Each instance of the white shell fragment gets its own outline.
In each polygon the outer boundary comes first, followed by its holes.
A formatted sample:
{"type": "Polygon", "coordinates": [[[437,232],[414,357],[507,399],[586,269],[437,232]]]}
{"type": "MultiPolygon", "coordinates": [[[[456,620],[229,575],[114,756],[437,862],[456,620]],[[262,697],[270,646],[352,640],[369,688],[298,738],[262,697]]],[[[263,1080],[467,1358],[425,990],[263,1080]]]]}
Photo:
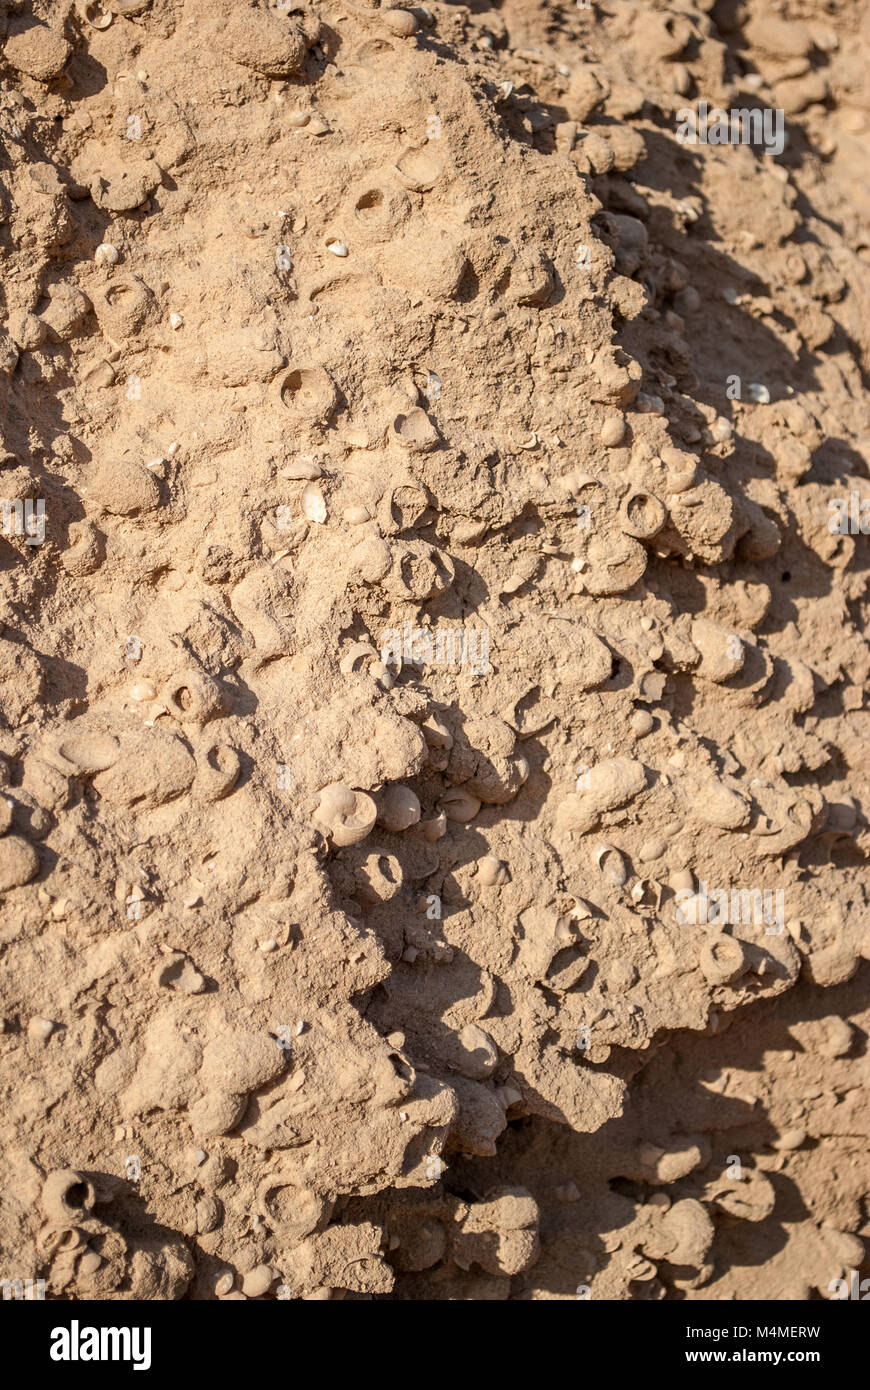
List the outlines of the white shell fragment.
{"type": "Polygon", "coordinates": [[[301,511],[306,520],[319,524],[325,523],[327,519],[327,507],[320,487],[314,482],[309,482],[303,490],[301,500],[301,511]]]}

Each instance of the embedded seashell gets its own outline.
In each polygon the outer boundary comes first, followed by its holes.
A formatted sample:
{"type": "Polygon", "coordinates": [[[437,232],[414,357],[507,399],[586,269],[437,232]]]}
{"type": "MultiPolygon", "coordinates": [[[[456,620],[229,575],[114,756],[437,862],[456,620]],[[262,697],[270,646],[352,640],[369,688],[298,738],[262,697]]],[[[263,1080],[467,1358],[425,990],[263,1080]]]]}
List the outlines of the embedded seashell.
{"type": "Polygon", "coordinates": [[[724,786],[718,780],[710,779],[700,785],[693,799],[696,815],[707,824],[723,829],[735,830],[743,826],[749,821],[751,812],[747,801],[737,792],[724,786]]]}
{"type": "Polygon", "coordinates": [[[419,799],[412,789],[400,784],[392,784],[378,798],[378,823],[393,833],[400,833],[420,821],[421,807],[419,799]]]}
{"type": "Polygon", "coordinates": [[[630,728],[633,735],[638,738],[647,736],[652,730],[654,725],[654,721],[651,713],[647,710],[639,709],[634,712],[630,721],[630,728]]]}
{"type": "Polygon", "coordinates": [[[351,206],[354,221],[370,240],[392,240],[398,227],[408,218],[409,200],[402,190],[374,185],[367,185],[352,195],[351,206]]]}
{"type": "Polygon", "coordinates": [[[263,660],[289,653],[292,649],[292,579],[284,572],[270,566],[253,571],[232,590],[230,602],[236,616],[253,636],[258,656],[263,660]]]}
{"type": "Polygon", "coordinates": [[[327,510],[325,500],[319,486],[313,482],[309,482],[303,490],[300,505],[302,513],[308,521],[318,524],[324,524],[327,518],[327,510]]]}
{"type": "Polygon", "coordinates": [[[130,516],[153,510],[160,503],[160,486],[154,474],[142,465],[130,461],[116,460],[102,463],[91,476],[86,496],[111,515],[130,516]]]}
{"type": "Polygon", "coordinates": [[[323,825],[334,844],[339,847],[352,845],[364,840],[374,827],[377,816],[377,807],[373,799],[364,792],[356,791],[341,783],[332,783],[321,791],[317,810],[314,818],[316,823],[323,825]]]}
{"type": "Polygon", "coordinates": [[[485,887],[502,886],[510,881],[510,875],[506,866],[503,862],[494,856],[486,855],[478,863],[477,877],[480,883],[485,887]]]}
{"type": "Polygon", "coordinates": [[[63,763],[77,775],[86,775],[101,772],[113,766],[120,756],[120,746],[118,740],[113,736],[96,732],[86,732],[71,735],[60,742],[57,751],[63,763]]]}
{"type": "Polygon", "coordinates": [[[4,31],[7,35],[3,51],[4,60],[16,70],[44,83],[50,82],[61,74],[72,52],[72,48],[58,28],[50,28],[44,24],[36,22],[32,13],[17,18],[17,22],[7,11],[4,20],[4,31]]]}
{"type": "Polygon", "coordinates": [[[51,1172],[46,1179],[42,1189],[41,1201],[44,1212],[51,1222],[73,1225],[88,1218],[94,1207],[96,1196],[93,1184],[84,1174],[71,1169],[62,1169],[51,1172]]]}
{"type": "Polygon", "coordinates": [[[114,340],[119,341],[136,335],[150,318],[156,316],[157,308],[156,301],[150,289],[138,276],[130,275],[112,276],[106,285],[94,293],[93,305],[94,311],[101,328],[114,340]]]}
{"type": "Polygon", "coordinates": [[[423,519],[429,509],[430,500],[425,488],[413,479],[387,488],[378,507],[378,522],[382,534],[389,535],[417,526],[423,519]]]}
{"type": "Polygon", "coordinates": [[[678,494],[688,491],[695,483],[697,475],[697,463],[694,457],[672,446],[666,446],[661,449],[662,462],[666,465],[666,484],[669,494],[678,494]]]}
{"type": "Polygon", "coordinates": [[[119,253],[116,247],[110,243],[101,243],[96,249],[94,256],[94,260],[97,265],[113,265],[117,263],[119,259],[119,253]]]}
{"type": "Polygon", "coordinates": [[[153,682],[145,680],[134,682],[130,689],[130,697],[136,702],[145,702],[153,700],[156,696],[157,690],[153,682]]]}
{"type": "Polygon", "coordinates": [[[299,1185],[298,1173],[283,1174],[279,1172],[266,1178],[259,1187],[256,1199],[257,1209],[284,1243],[294,1245],[310,1234],[331,1215],[333,1203],[320,1196],[312,1189],[299,1185]]]}
{"type": "Polygon", "coordinates": [[[426,412],[418,407],[413,407],[405,413],[399,414],[393,422],[392,431],[397,442],[412,452],[427,452],[433,449],[439,440],[438,432],[426,412]]]}
{"type": "Polygon", "coordinates": [[[343,674],[350,674],[359,669],[363,659],[370,658],[380,659],[380,655],[373,645],[367,642],[355,642],[346,649],[341,658],[339,668],[343,674]]]}
{"type": "Polygon", "coordinates": [[[396,8],[380,11],[387,26],[392,32],[401,37],[411,37],[419,27],[416,17],[410,11],[396,8]]]}
{"type": "Polygon", "coordinates": [[[351,551],[349,558],[349,569],[351,576],[369,583],[376,583],[384,579],[390,570],[393,562],[392,552],[386,542],[378,536],[368,535],[351,551]]]}
{"type": "Polygon", "coordinates": [[[613,414],[606,417],[602,425],[599,437],[601,443],[606,447],[611,448],[619,446],[623,440],[626,428],[625,420],[622,416],[613,414]]]}
{"type": "Polygon", "coordinates": [[[220,688],[216,681],[198,668],[192,667],[181,670],[168,681],[161,692],[161,698],[169,714],[180,722],[202,725],[222,712],[222,697],[220,688]]]}
{"type": "Polygon", "coordinates": [[[455,571],[452,559],[447,552],[425,542],[416,540],[393,544],[391,571],[384,584],[385,591],[397,599],[405,600],[409,597],[420,601],[424,601],[450,588],[454,579],[455,571]]]}
{"type": "Polygon", "coordinates": [[[668,885],[675,893],[684,892],[694,892],[695,884],[694,876],[691,869],[687,867],[681,867],[673,870],[670,875],[668,881],[668,885]]]}
{"type": "Polygon", "coordinates": [[[512,728],[499,719],[491,718],[469,720],[457,733],[450,759],[450,772],[455,781],[461,782],[467,791],[487,804],[504,804],[513,798],[528,778],[529,768],[527,760],[516,752],[516,735],[512,728]]]}
{"type": "Polygon", "coordinates": [[[419,829],[424,839],[429,843],[435,843],[446,834],[446,824],[447,818],[445,812],[440,812],[438,816],[430,820],[420,822],[419,829]]]}
{"type": "Polygon", "coordinates": [[[109,362],[104,359],[92,364],[85,373],[83,379],[87,385],[96,389],[105,389],[114,384],[116,377],[115,370],[109,362]]]}
{"type": "Polygon", "coordinates": [[[598,847],[596,851],[596,862],[602,875],[610,882],[617,886],[622,886],[628,879],[628,869],[625,858],[619,850],[611,844],[605,843],[598,847]]]}
{"type": "Polygon", "coordinates": [[[338,401],[337,387],[329,374],[323,367],[293,368],[278,379],[278,391],[281,402],[299,424],[311,427],[321,427],[327,423],[335,411],[338,401]]]}
{"type": "Polygon", "coordinates": [[[459,823],[466,823],[473,819],[479,812],[482,804],[480,800],[462,787],[455,787],[447,791],[440,799],[439,804],[447,818],[451,821],[459,823]]]}
{"type": "Polygon", "coordinates": [[[345,258],[349,255],[347,245],[342,241],[336,238],[329,238],[326,243],[326,248],[330,253],[339,258],[345,258]]]}
{"type": "Polygon", "coordinates": [[[61,282],[50,287],[47,292],[49,296],[49,306],[39,315],[47,330],[50,341],[62,342],[76,337],[92,306],[89,298],[75,287],[61,282]]]}
{"type": "Polygon", "coordinates": [[[347,507],[342,511],[342,518],[348,525],[360,525],[365,523],[371,519],[371,513],[368,507],[360,504],[347,507]]]}
{"type": "MultiPolygon", "coordinates": [[[[757,1170],[743,1169],[740,1179],[734,1178],[728,1180],[729,1185],[726,1190],[719,1189],[712,1195],[717,1208],[738,1219],[758,1222],[766,1220],[772,1213],[776,1204],[776,1191],[768,1178],[757,1170]]],[[[785,1132],[792,1135],[804,1132],[798,1129],[785,1132]]],[[[773,1148],[792,1147],[774,1142],[773,1148]]]]}
{"type": "Polygon", "coordinates": [[[626,592],[644,575],[648,562],[648,553],[642,544],[631,536],[623,534],[619,536],[594,536],[586,551],[587,567],[582,574],[582,587],[593,596],[603,596],[626,592]]]}
{"type": "Polygon", "coordinates": [[[39,871],[40,863],[38,854],[30,843],[17,835],[5,835],[0,840],[0,893],[22,886],[34,878],[39,871]]]}
{"type": "Polygon", "coordinates": [[[648,907],[657,912],[661,904],[663,890],[661,885],[658,881],[649,879],[639,879],[632,887],[630,895],[634,903],[640,907],[648,907]]]}
{"type": "Polygon", "coordinates": [[[79,13],[88,25],[93,28],[99,30],[107,29],[111,25],[113,17],[111,11],[104,10],[98,0],[83,0],[78,7],[79,13]]]}
{"type": "Polygon", "coordinates": [[[38,1016],[34,1016],[27,1022],[27,1035],[35,1041],[45,1045],[56,1030],[58,1025],[53,1020],[38,1016]]]}
{"type": "Polygon", "coordinates": [[[61,552],[60,562],[68,574],[72,574],[76,578],[82,578],[99,570],[105,556],[103,539],[92,521],[74,521],[69,527],[69,549],[61,552]]]}
{"type": "Polygon", "coordinates": [[[718,684],[725,682],[742,670],[746,659],[745,643],[735,634],[731,633],[708,619],[698,618],[691,623],[691,641],[701,654],[701,662],[697,669],[699,676],[718,684]]]}
{"type": "Polygon", "coordinates": [[[582,952],[583,942],[577,919],[573,914],[563,915],[548,909],[533,909],[523,914],[524,939],[520,948],[519,958],[525,971],[531,979],[544,983],[548,989],[561,993],[575,987],[588,968],[590,961],[582,952]]]}
{"type": "Polygon", "coordinates": [[[638,489],[629,493],[622,503],[620,510],[623,532],[641,540],[648,540],[655,536],[663,527],[667,518],[667,511],[661,501],[652,494],[644,490],[638,489]]]}
{"type": "Polygon", "coordinates": [[[208,803],[216,802],[230,793],[238,780],[241,769],[241,762],[238,752],[228,744],[216,741],[208,741],[196,751],[197,772],[195,790],[198,797],[208,803]]]}
{"type": "Polygon", "coordinates": [[[452,733],[446,721],[434,711],[426,719],[421,728],[429,753],[428,761],[429,765],[441,770],[447,765],[447,755],[452,747],[454,741],[452,733]],[[439,761],[444,755],[444,762],[439,761]]]}
{"type": "Polygon", "coordinates": [[[635,760],[621,758],[598,763],[585,776],[585,785],[582,791],[570,794],[561,803],[556,812],[557,825],[564,830],[584,832],[594,826],[605,812],[627,804],[647,787],[647,775],[643,764],[635,760]]]}
{"type": "Polygon", "coordinates": [[[608,345],[600,350],[593,363],[597,384],[592,390],[591,399],[595,401],[624,406],[634,401],[638,393],[643,374],[640,364],[619,347],[608,345]]]}
{"type": "Polygon", "coordinates": [[[50,1223],[41,1228],[36,1237],[36,1246],[40,1253],[49,1258],[59,1253],[67,1255],[81,1247],[87,1239],[86,1234],[66,1222],[50,1223]]]}
{"type": "Polygon", "coordinates": [[[235,62],[267,77],[290,77],[301,71],[308,51],[317,41],[321,30],[320,21],[311,10],[301,6],[291,14],[284,8],[252,8],[244,6],[232,8],[216,28],[215,41],[218,48],[235,62]]]}
{"type": "Polygon", "coordinates": [[[242,1277],[242,1292],[249,1298],[258,1298],[263,1296],[268,1292],[278,1276],[270,1266],[261,1263],[242,1277]]]}
{"type": "Polygon", "coordinates": [[[441,172],[441,165],[425,147],[407,149],[394,164],[393,170],[403,185],[414,192],[425,192],[430,190],[438,180],[441,172]]]}
{"type": "Polygon", "coordinates": [[[654,670],[645,672],[638,680],[638,699],[654,703],[660,700],[664,691],[666,683],[666,676],[662,673],[654,670]]]}
{"type": "Polygon", "coordinates": [[[322,468],[315,462],[306,460],[292,462],[279,470],[280,476],[293,480],[314,480],[322,475],[322,468]]]}
{"type": "Polygon", "coordinates": [[[133,159],[124,164],[117,161],[107,161],[90,182],[90,194],[94,203],[101,211],[117,214],[134,211],[147,201],[162,182],[162,169],[153,159],[133,159]]]}
{"type": "Polygon", "coordinates": [[[491,1036],[476,1024],[467,1024],[460,1031],[457,1038],[458,1050],[453,1062],[460,1074],[474,1080],[482,1081],[491,1075],[498,1063],[498,1049],[491,1036]]]}
{"type": "Polygon", "coordinates": [[[706,940],[700,951],[699,963],[704,976],[710,984],[719,985],[735,982],[746,970],[748,963],[746,951],[741,941],[723,933],[706,940]]]}

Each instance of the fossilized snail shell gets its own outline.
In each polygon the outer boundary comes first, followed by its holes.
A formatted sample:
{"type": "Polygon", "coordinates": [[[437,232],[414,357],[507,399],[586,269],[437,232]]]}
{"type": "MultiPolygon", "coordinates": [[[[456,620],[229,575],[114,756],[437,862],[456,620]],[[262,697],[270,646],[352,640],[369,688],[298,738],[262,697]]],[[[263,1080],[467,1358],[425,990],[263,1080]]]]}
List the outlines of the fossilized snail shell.
{"type": "Polygon", "coordinates": [[[350,644],[345,650],[338,665],[342,673],[348,675],[359,671],[365,662],[368,674],[387,690],[393,685],[393,675],[379,653],[370,643],[361,641],[350,644]]]}
{"type": "Polygon", "coordinates": [[[596,862],[603,876],[616,886],[621,886],[628,880],[628,869],[625,858],[619,849],[612,844],[604,843],[596,850],[596,862]]]}
{"type": "Polygon", "coordinates": [[[701,655],[701,662],[698,668],[698,674],[706,679],[716,683],[727,681],[742,669],[746,658],[746,646],[737,635],[729,632],[709,619],[698,618],[693,621],[691,628],[691,640],[701,655]]]}
{"type": "Polygon", "coordinates": [[[731,983],[744,973],[748,964],[746,950],[740,941],[724,933],[719,933],[704,943],[700,953],[699,963],[702,971],[709,983],[714,985],[731,983]]]}
{"type": "Polygon", "coordinates": [[[326,827],[330,838],[337,847],[353,845],[365,839],[374,827],[377,816],[377,807],[373,799],[364,792],[357,791],[341,783],[332,783],[322,789],[314,821],[326,827]]]}
{"type": "Polygon", "coordinates": [[[480,800],[462,787],[450,788],[441,798],[439,804],[447,818],[452,821],[460,823],[465,823],[471,820],[480,810],[482,804],[480,800]]]}
{"type": "Polygon", "coordinates": [[[626,804],[646,788],[647,782],[646,771],[642,763],[632,759],[620,758],[599,763],[587,773],[587,786],[580,792],[570,794],[561,802],[556,814],[557,825],[562,829],[582,832],[593,827],[604,812],[626,804]]]}
{"type": "Polygon", "coordinates": [[[647,551],[639,541],[630,535],[624,534],[616,537],[595,537],[587,547],[587,567],[581,572],[582,584],[586,591],[595,596],[606,596],[628,591],[644,574],[648,561],[647,551]]]}
{"type": "Polygon", "coordinates": [[[314,367],[292,368],[281,375],[278,381],[278,394],[282,405],[287,409],[298,424],[309,427],[324,426],[335,411],[338,401],[337,388],[330,374],[321,366],[314,367]]]}
{"type": "Polygon", "coordinates": [[[422,408],[415,406],[396,416],[392,426],[392,435],[395,441],[411,452],[422,453],[431,451],[439,441],[438,431],[430,418],[422,408]]]}
{"type": "Polygon", "coordinates": [[[57,1223],[76,1224],[89,1215],[95,1203],[95,1191],[93,1185],[85,1175],[69,1168],[52,1171],[47,1177],[42,1190],[41,1198],[43,1209],[50,1220],[57,1223]]]}
{"type": "Polygon", "coordinates": [[[400,833],[420,821],[421,808],[419,799],[412,789],[400,784],[392,784],[380,795],[378,805],[378,823],[393,833],[400,833]]]}
{"type": "Polygon", "coordinates": [[[195,667],[189,667],[178,672],[166,683],[161,692],[161,698],[168,712],[181,723],[204,724],[221,712],[222,702],[220,687],[208,674],[195,667]]]}
{"type": "Polygon", "coordinates": [[[238,752],[228,744],[214,740],[207,740],[203,747],[196,749],[197,772],[195,790],[199,799],[211,803],[220,800],[232,791],[240,775],[241,761],[238,752]]]}
{"type": "Polygon", "coordinates": [[[648,540],[654,537],[663,527],[667,519],[667,511],[663,503],[651,493],[642,489],[634,489],[623,499],[620,509],[623,532],[640,540],[648,540]]]}

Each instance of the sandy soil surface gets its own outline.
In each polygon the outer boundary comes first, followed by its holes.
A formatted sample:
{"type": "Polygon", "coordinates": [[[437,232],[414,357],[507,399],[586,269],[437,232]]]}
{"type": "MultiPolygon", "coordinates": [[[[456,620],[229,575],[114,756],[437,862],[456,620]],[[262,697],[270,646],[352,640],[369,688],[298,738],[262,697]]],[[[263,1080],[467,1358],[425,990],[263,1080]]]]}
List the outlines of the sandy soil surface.
{"type": "Polygon", "coordinates": [[[337,0],[307,6],[254,0],[0,0],[0,492],[0,1280],[43,1279],[49,1299],[826,1299],[870,1272],[868,824],[867,579],[870,316],[868,9],[852,0],[435,3],[402,9],[337,0]]]}

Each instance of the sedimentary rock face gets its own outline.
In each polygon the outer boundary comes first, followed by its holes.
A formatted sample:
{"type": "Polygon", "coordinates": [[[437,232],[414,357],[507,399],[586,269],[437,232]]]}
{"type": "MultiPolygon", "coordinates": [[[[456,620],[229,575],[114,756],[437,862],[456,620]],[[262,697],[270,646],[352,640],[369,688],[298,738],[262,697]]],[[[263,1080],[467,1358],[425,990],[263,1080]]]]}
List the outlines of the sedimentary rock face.
{"type": "Polygon", "coordinates": [[[868,1021],[860,974],[867,954],[866,589],[866,193],[851,185],[866,125],[866,79],[849,58],[858,8],[840,6],[841,27],[749,3],[740,35],[703,2],[674,9],[619,3],[600,13],[525,0],[497,9],[153,0],[68,7],[39,0],[2,9],[0,241],[7,325],[0,333],[2,532],[0,536],[0,1010],[0,1250],[60,1298],[418,1298],[603,1297],[822,1297],[860,1253],[861,1179],[830,1192],[826,1174],[867,1132],[854,1042],[868,1021]],[[760,1288],[733,1232],[778,1219],[772,1171],[785,1169],[807,1204],[760,1288]],[[769,126],[738,114],[761,103],[790,117],[788,145],[769,126]],[[697,115],[703,100],[732,114],[714,126],[697,115]],[[729,1027],[751,1003],[757,1035],[729,1027]]]}

